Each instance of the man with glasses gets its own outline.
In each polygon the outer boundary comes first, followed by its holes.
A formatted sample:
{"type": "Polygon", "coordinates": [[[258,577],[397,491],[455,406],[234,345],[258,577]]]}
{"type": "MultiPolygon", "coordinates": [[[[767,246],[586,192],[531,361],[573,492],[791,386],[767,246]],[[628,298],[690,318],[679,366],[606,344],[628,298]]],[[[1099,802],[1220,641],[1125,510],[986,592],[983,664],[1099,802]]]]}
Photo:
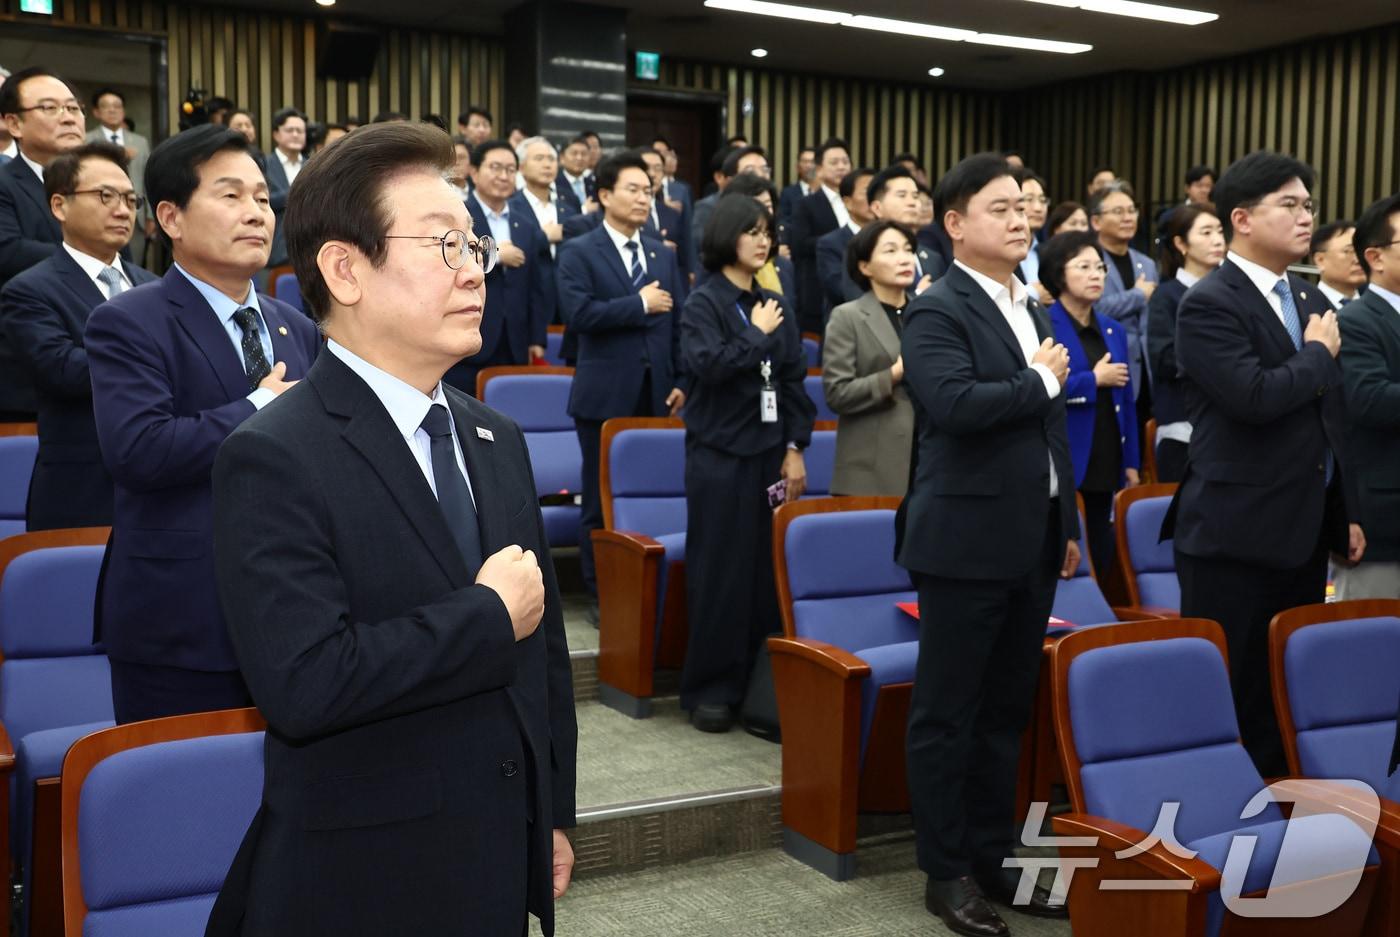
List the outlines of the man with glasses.
{"type": "MultiPolygon", "coordinates": [[[[103,88],[92,96],[93,115],[100,124],[88,133],[86,139],[90,142],[110,142],[125,149],[129,163],[129,174],[138,195],[144,196],[144,169],[150,150],[149,142],[145,137],[127,128],[124,96],[113,88],[103,88]]],[[[155,221],[153,216],[143,208],[138,213],[130,244],[130,254],[139,264],[144,262],[147,238],[155,234],[155,221]]]]}
{"type": "MultiPolygon", "coordinates": [[[[45,168],[61,154],[84,144],[83,106],[66,83],[43,67],[32,67],[11,75],[0,88],[0,118],[18,146],[18,156],[0,168],[0,287],[17,274],[52,255],[63,240],[61,228],[49,209],[44,189],[45,168]]],[[[34,418],[36,403],[33,385],[9,341],[0,332],[0,421],[28,421],[34,418]]]]}
{"type": "Polygon", "coordinates": [[[1358,290],[1367,283],[1367,276],[1353,243],[1356,225],[1349,220],[1340,220],[1318,227],[1313,235],[1309,255],[1319,272],[1318,288],[1337,311],[1358,298],[1358,290]]]}
{"type": "Polygon", "coordinates": [[[302,937],[310,934],[523,935],[533,913],[544,935],[553,935],[553,904],[568,887],[574,857],[563,828],[574,826],[576,721],[561,606],[523,435],[516,424],[442,382],[447,369],[479,347],[489,246],[445,176],[454,161],[448,136],[424,123],[388,122],[358,129],[308,163],[289,198],[287,244],[308,309],[328,341],[304,381],[230,434],[214,463],[216,578],[232,640],[256,704],[268,721],[262,801],[208,920],[208,937],[302,937]]]}
{"type": "Polygon", "coordinates": [[[1267,642],[1270,620],[1279,611],[1324,600],[1329,550],[1355,564],[1366,549],[1355,506],[1355,484],[1343,452],[1346,417],[1338,355],[1340,340],[1336,314],[1315,286],[1287,272],[1309,249],[1313,224],[1312,169],[1290,156],[1259,150],[1230,165],[1213,191],[1229,250],[1225,262],[1186,293],[1178,310],[1176,353],[1192,430],[1187,471],[1161,530],[1164,538],[1173,537],[1183,616],[1213,619],[1223,626],[1228,643],[1231,684],[1243,743],[1263,777],[1282,775],[1287,769],[1271,697],[1267,642]]]}
{"type": "Polygon", "coordinates": [[[488,140],[473,149],[471,157],[476,185],[465,203],[475,231],[490,236],[499,254],[495,269],[487,272],[487,301],[481,324],[481,351],[452,367],[445,380],[463,392],[475,397],[477,375],[481,369],[494,366],[523,365],[544,354],[548,325],[555,317],[556,298],[552,291],[550,243],[533,212],[512,205],[517,167],[515,152],[506,140],[488,140]]]}
{"type": "Polygon", "coordinates": [[[103,302],[157,277],[118,256],[136,228],[143,201],[126,171],[127,157],[123,148],[108,142],[91,142],[54,159],[45,172],[45,191],[64,238],[60,250],[12,279],[0,293],[0,323],[34,381],[38,408],[39,450],[28,494],[27,530],[111,525],[113,498],[112,479],[103,466],[93,417],[92,396],[83,332],[91,311],[103,302]]]}
{"type": "Polygon", "coordinates": [[[614,417],[677,415],[689,386],[680,369],[678,317],[687,292],[675,255],[662,241],[642,232],[653,202],[653,187],[646,162],[631,151],[604,160],[597,168],[598,195],[603,207],[603,222],[596,229],[569,241],[560,254],[556,277],[561,317],[578,341],[576,368],[567,411],[575,420],[583,460],[580,562],[587,589],[597,597],[590,532],[603,526],[598,482],[602,422],[614,417]]]}
{"type": "Polygon", "coordinates": [[[84,335],[93,396],[93,411],[103,459],[115,482],[113,532],[97,600],[96,633],[109,655],[115,716],[118,723],[250,705],[215,592],[210,467],[229,432],[304,376],[320,345],[313,323],[290,306],[254,291],[251,278],[266,265],[275,223],[266,181],[243,134],[212,124],[189,129],[163,142],[152,153],[147,166],[147,194],[175,263],[161,281],[119,293],[92,312],[84,335]]]}
{"type": "Polygon", "coordinates": [[[1130,242],[1137,233],[1140,213],[1132,187],[1122,180],[1114,180],[1099,188],[1091,197],[1088,206],[1091,229],[1097,233],[1102,256],[1108,271],[1102,296],[1095,306],[1096,311],[1118,321],[1124,328],[1128,343],[1130,373],[1140,427],[1151,417],[1150,403],[1151,395],[1143,365],[1146,309],[1159,280],[1158,268],[1153,260],[1130,246],[1130,242]]]}

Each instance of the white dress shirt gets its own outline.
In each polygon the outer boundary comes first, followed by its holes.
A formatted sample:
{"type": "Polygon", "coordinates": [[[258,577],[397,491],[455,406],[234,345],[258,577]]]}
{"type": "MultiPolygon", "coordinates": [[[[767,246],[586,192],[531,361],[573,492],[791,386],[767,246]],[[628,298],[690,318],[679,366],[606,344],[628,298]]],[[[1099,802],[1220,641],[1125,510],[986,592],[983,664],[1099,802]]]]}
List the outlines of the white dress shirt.
{"type": "Polygon", "coordinates": [[[850,217],[842,199],[837,191],[823,185],[821,191],[827,198],[833,209],[839,227],[850,225],[850,217]]]}
{"type": "Polygon", "coordinates": [[[17,141],[12,139],[8,146],[4,150],[0,151],[0,155],[3,155],[13,159],[18,157],[19,151],[17,141]]]}
{"type": "Polygon", "coordinates": [[[473,191],[472,198],[482,211],[487,221],[490,235],[498,246],[505,243],[510,243],[512,239],[509,218],[509,205],[505,205],[500,213],[494,212],[480,197],[479,192],[473,191]]]}
{"type": "MultiPolygon", "coordinates": [[[[1008,284],[1000,283],[969,267],[960,260],[954,260],[955,264],[968,274],[991,299],[1003,316],[1013,333],[1029,367],[1037,372],[1041,378],[1049,399],[1058,397],[1062,389],[1059,381],[1047,365],[1031,362],[1040,347],[1041,341],[1028,308],[1029,294],[1026,287],[1013,275],[1008,284]]],[[[1049,463],[1049,496],[1053,498],[1059,495],[1058,477],[1051,454],[1047,451],[1049,463]]]]}
{"type": "MultiPolygon", "coordinates": [[[[265,358],[269,365],[274,365],[276,360],[268,327],[261,310],[257,292],[250,279],[246,302],[237,302],[207,283],[195,277],[177,263],[173,267],[186,277],[207,302],[233,346],[241,366],[246,371],[247,366],[242,347],[243,332],[233,315],[244,307],[252,307],[257,314],[259,322],[259,336],[265,358]]],[[[247,395],[247,399],[259,410],[276,397],[276,393],[266,388],[257,388],[247,395]]]]}
{"type": "MultiPolygon", "coordinates": [[[[640,229],[630,238],[615,229],[605,220],[601,225],[614,244],[622,261],[623,269],[630,274],[633,253],[626,245],[630,240],[638,244],[636,255],[644,273],[649,272],[646,256],[646,250],[641,238],[640,229]]],[[[642,302],[644,313],[647,309],[645,298],[639,292],[639,298],[642,302]]]]}
{"type": "Polygon", "coordinates": [[[19,156],[31,169],[37,176],[41,183],[44,181],[44,167],[31,159],[21,151],[19,151],[19,156]]]}
{"type": "Polygon", "coordinates": [[[124,128],[120,128],[114,129],[104,126],[101,127],[101,133],[104,141],[113,143],[119,146],[125,146],[124,128]]]}
{"type": "Polygon", "coordinates": [[[448,411],[457,466],[467,482],[467,487],[475,505],[475,496],[464,458],[459,434],[440,382],[435,386],[431,398],[398,378],[366,361],[332,339],[328,339],[325,348],[343,362],[365,382],[384,407],[418,465],[435,498],[437,494],[431,459],[431,438],[421,425],[431,406],[442,404],[448,411]]]}
{"type": "Polygon", "coordinates": [[[1354,292],[1350,297],[1345,295],[1325,282],[1319,281],[1317,285],[1318,289],[1330,302],[1334,309],[1340,310],[1342,307],[1343,300],[1349,302],[1359,298],[1354,292]]]}
{"type": "MultiPolygon", "coordinates": [[[[1227,259],[1241,269],[1261,293],[1280,322],[1287,330],[1280,297],[1273,291],[1276,283],[1283,279],[1287,283],[1286,274],[1278,274],[1231,251],[1227,255],[1227,259]]],[[[1299,322],[1299,327],[1302,328],[1303,323],[1299,322]]]]}
{"type": "Polygon", "coordinates": [[[304,156],[298,154],[297,159],[293,160],[286,155],[279,147],[274,147],[274,152],[277,158],[283,167],[289,187],[294,182],[305,162],[304,156]]]}
{"type": "Polygon", "coordinates": [[[123,286],[123,290],[130,289],[133,285],[123,268],[118,254],[114,253],[110,261],[105,262],[99,259],[75,249],[65,241],[62,245],[63,249],[67,252],[96,285],[104,297],[108,295],[108,285],[100,279],[99,275],[109,267],[114,268],[120,276],[123,286]]]}
{"type": "MultiPolygon", "coordinates": [[[[524,195],[542,229],[548,225],[558,224],[557,194],[551,185],[548,198],[542,201],[533,194],[528,187],[521,189],[524,195]]],[[[557,244],[550,242],[551,257],[556,256],[557,244]]]]}

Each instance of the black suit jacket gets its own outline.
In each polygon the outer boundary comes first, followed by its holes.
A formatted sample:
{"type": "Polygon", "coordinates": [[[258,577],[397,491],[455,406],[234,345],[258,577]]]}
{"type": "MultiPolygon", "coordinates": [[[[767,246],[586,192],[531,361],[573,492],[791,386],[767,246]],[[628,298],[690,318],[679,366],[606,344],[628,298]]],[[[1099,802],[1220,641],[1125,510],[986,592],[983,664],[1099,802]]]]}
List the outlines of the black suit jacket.
{"type": "MultiPolygon", "coordinates": [[[[52,255],[62,242],[62,228],[49,210],[42,183],[23,158],[16,158],[0,167],[0,288],[13,277],[52,255]]],[[[0,328],[0,410],[31,412],[37,410],[33,384],[12,339],[0,328]]]]}
{"type": "MultiPolygon", "coordinates": [[[[1186,391],[1187,417],[1193,426],[1187,470],[1163,524],[1162,539],[1175,536],[1176,548],[1195,557],[1229,559],[1267,568],[1286,569],[1302,566],[1312,555],[1322,534],[1331,550],[1347,552],[1348,523],[1354,516],[1350,467],[1344,456],[1344,406],[1341,369],[1321,343],[1308,342],[1298,351],[1278,316],[1245,273],[1229,260],[1187,291],[1177,311],[1176,356],[1186,391]],[[1327,448],[1334,453],[1335,474],[1331,487],[1324,484],[1327,448]]],[[[1288,277],[1301,321],[1331,309],[1326,299],[1306,280],[1288,277]]]]}
{"type": "Polygon", "coordinates": [[[1342,338],[1340,361],[1347,399],[1349,469],[1356,480],[1359,498],[1359,522],[1366,533],[1367,545],[1364,560],[1400,562],[1400,313],[1381,297],[1369,292],[1345,306],[1338,315],[1342,338]]]}
{"type": "Polygon", "coordinates": [[[300,384],[232,433],[216,460],[214,533],[219,591],[237,656],[255,702],[268,721],[264,801],[229,872],[207,933],[256,936],[518,934],[523,921],[502,921],[497,896],[519,893],[528,869],[528,905],[552,934],[551,829],[573,825],[576,724],[560,602],[523,435],[514,422],[445,385],[478,510],[483,553],[488,556],[513,543],[536,552],[545,578],[546,608],[537,632],[516,643],[506,608],[494,591],[474,583],[431,488],[384,406],[360,377],[327,350],[300,384]]]}
{"type": "Polygon", "coordinates": [[[788,237],[798,277],[798,295],[797,308],[802,324],[807,325],[820,320],[822,301],[822,290],[817,261],[817,243],[819,239],[839,226],[835,212],[821,187],[799,201],[788,230],[788,237]]]}
{"type": "Polygon", "coordinates": [[[1176,352],[1176,331],[1178,307],[1187,290],[1185,284],[1173,277],[1161,283],[1154,292],[1148,307],[1146,342],[1148,370],[1150,378],[1153,414],[1159,426],[1187,420],[1184,384],[1179,374],[1176,352]]]}
{"type": "MultiPolygon", "coordinates": [[[[106,296],[66,250],[61,249],[11,280],[0,294],[0,322],[12,339],[21,362],[35,386],[39,427],[39,450],[30,485],[27,508],[28,530],[87,526],[107,526],[112,523],[113,482],[103,465],[95,425],[84,332],[91,311],[106,300],[106,296]]],[[[134,287],[157,279],[151,272],[123,261],[122,268],[134,287]]]]}
{"type": "Polygon", "coordinates": [[[274,237],[267,266],[285,265],[288,261],[288,256],[284,230],[285,213],[290,186],[283,166],[275,151],[267,154],[261,154],[264,158],[261,166],[268,184],[270,204],[275,214],[274,237]]]}
{"type": "MultiPolygon", "coordinates": [[[[904,503],[903,530],[897,546],[897,561],[911,571],[948,578],[1007,580],[1025,576],[1041,557],[1048,519],[1051,458],[1058,478],[1061,529],[1067,539],[1079,537],[1079,529],[1066,424],[1065,393],[1049,398],[1041,374],[1030,368],[1009,324],[986,292],[960,267],[955,266],[905,308],[902,342],[906,384],[915,407],[918,437],[913,482],[904,503]]],[[[1054,335],[1049,318],[1032,298],[1028,306],[1040,340],[1054,335]]]]}

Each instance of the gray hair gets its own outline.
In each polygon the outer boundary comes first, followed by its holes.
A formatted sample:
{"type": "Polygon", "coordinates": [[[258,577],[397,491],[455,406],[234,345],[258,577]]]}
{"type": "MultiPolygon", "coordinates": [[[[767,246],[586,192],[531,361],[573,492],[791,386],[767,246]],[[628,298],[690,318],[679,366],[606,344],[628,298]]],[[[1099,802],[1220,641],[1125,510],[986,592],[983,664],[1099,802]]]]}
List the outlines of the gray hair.
{"type": "Polygon", "coordinates": [[[537,135],[522,140],[517,146],[515,152],[518,164],[523,165],[525,161],[529,149],[532,145],[540,143],[547,145],[557,157],[558,153],[557,149],[546,137],[537,135]]]}

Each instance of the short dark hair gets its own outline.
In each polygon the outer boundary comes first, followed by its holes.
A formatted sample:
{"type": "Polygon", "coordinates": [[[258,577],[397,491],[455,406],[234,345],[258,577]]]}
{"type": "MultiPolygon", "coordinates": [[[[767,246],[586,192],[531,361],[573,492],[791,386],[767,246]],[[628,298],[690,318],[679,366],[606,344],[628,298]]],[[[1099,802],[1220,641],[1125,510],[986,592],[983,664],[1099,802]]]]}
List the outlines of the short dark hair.
{"type": "Polygon", "coordinates": [[[868,277],[860,271],[859,264],[870,260],[879,239],[887,230],[896,230],[906,238],[912,249],[917,252],[918,248],[917,237],[909,227],[889,219],[884,219],[864,226],[848,243],[845,254],[845,270],[850,279],[863,291],[871,290],[871,283],[868,277]]]}
{"type": "Polygon", "coordinates": [[[252,122],[256,123],[256,119],[254,114],[251,110],[244,108],[237,108],[229,112],[228,117],[229,122],[234,117],[240,114],[246,115],[252,122]]]}
{"type": "Polygon", "coordinates": [[[925,167],[919,157],[913,153],[909,152],[904,152],[894,157],[891,161],[892,166],[908,162],[913,164],[914,167],[922,171],[925,167]]]}
{"type": "Polygon", "coordinates": [[[597,189],[612,191],[615,187],[621,172],[624,168],[636,168],[649,175],[646,164],[639,155],[631,151],[624,151],[612,155],[600,161],[594,172],[597,189]]]}
{"type": "Polygon", "coordinates": [[[409,120],[408,116],[403,113],[395,111],[382,111],[375,114],[370,123],[375,124],[393,122],[403,122],[409,120]]]}
{"type": "Polygon", "coordinates": [[[833,149],[841,149],[850,157],[850,148],[848,144],[843,138],[833,137],[826,140],[815,149],[815,159],[817,163],[821,163],[827,151],[833,149]]]}
{"type": "Polygon", "coordinates": [[[1087,213],[1090,218],[1100,214],[1103,203],[1111,194],[1123,194],[1127,196],[1136,204],[1135,193],[1130,183],[1120,179],[1115,180],[1098,189],[1090,198],[1087,207],[1087,213]]]}
{"type": "MultiPolygon", "coordinates": [[[[170,202],[182,210],[186,208],[192,195],[199,186],[199,167],[220,153],[226,151],[240,152],[251,155],[253,151],[251,145],[243,134],[218,124],[204,124],[186,130],[166,139],[152,150],[147,161],[144,176],[146,196],[153,213],[162,202],[170,202]]],[[[162,226],[158,224],[157,228],[164,243],[169,245],[170,241],[162,226]]]]}
{"type": "Polygon", "coordinates": [[[468,124],[472,116],[477,115],[482,116],[486,121],[494,126],[494,120],[491,112],[477,105],[471,105],[464,111],[458,115],[457,123],[464,126],[468,124]]]}
{"type": "Polygon", "coordinates": [[[999,153],[983,152],[966,157],[946,173],[936,185],[933,195],[935,206],[935,223],[943,228],[943,220],[948,210],[965,214],[971,198],[996,179],[1006,176],[1013,176],[1012,170],[999,153]]]}
{"type": "Polygon", "coordinates": [[[1203,205],[1193,203],[1178,206],[1169,213],[1162,227],[1162,233],[1159,262],[1159,279],[1164,282],[1175,277],[1177,271],[1185,265],[1185,254],[1175,247],[1175,238],[1179,237],[1184,241],[1188,240],[1189,233],[1198,218],[1204,214],[1215,218],[1215,211],[1203,205]]]}
{"type": "Polygon", "coordinates": [[[672,145],[667,137],[661,134],[653,134],[652,141],[653,147],[656,143],[660,143],[664,145],[669,149],[673,149],[672,145]]]}
{"type": "Polygon", "coordinates": [[[90,99],[91,106],[96,110],[102,97],[109,95],[116,96],[125,106],[125,99],[123,94],[119,91],[110,87],[104,87],[95,92],[90,99]]]}
{"type": "Polygon", "coordinates": [[[1310,242],[1309,255],[1326,250],[1327,245],[1333,238],[1347,230],[1356,227],[1356,222],[1348,219],[1339,219],[1315,228],[1310,242]]]}
{"type": "Polygon", "coordinates": [[[360,129],[305,164],[289,194],[284,224],[288,254],[310,317],[321,324],[330,309],[330,295],[315,258],[326,241],[337,240],[355,245],[376,268],[385,261],[388,230],[394,220],[384,200],[385,186],[396,174],[419,167],[442,175],[450,171],[455,160],[448,136],[433,125],[410,122],[387,122],[360,129]]]}
{"type": "Polygon", "coordinates": [[[421,122],[429,124],[438,128],[446,132],[450,131],[443,117],[435,113],[425,113],[420,118],[421,122]]]}
{"type": "Polygon", "coordinates": [[[304,124],[307,120],[305,113],[294,107],[288,107],[279,110],[273,114],[272,118],[271,127],[274,132],[280,129],[289,119],[296,118],[301,118],[304,124]]]}
{"type": "Polygon", "coordinates": [[[756,198],[764,192],[768,193],[774,205],[778,204],[779,198],[776,188],[770,180],[753,173],[745,173],[734,176],[725,189],[721,197],[727,197],[731,194],[756,198]]]}
{"type": "Polygon", "coordinates": [[[0,89],[0,115],[17,113],[19,108],[19,97],[21,85],[30,79],[42,77],[51,77],[64,83],[72,93],[73,86],[59,75],[44,66],[32,66],[14,73],[7,77],[0,89]]]}
{"type": "Polygon", "coordinates": [[[797,153],[799,159],[803,153],[811,152],[815,159],[816,149],[815,145],[803,145],[798,148],[797,153]]]}
{"type": "Polygon", "coordinates": [[[1022,186],[1028,181],[1034,181],[1039,184],[1043,192],[1048,192],[1048,186],[1043,178],[1032,169],[1024,166],[1019,168],[1013,168],[1012,173],[1018,184],[1022,186]]]}
{"type": "Polygon", "coordinates": [[[70,195],[74,193],[83,162],[90,159],[102,159],[115,164],[125,172],[129,172],[129,163],[125,148],[104,140],[86,143],[55,158],[45,169],[44,186],[46,201],[56,195],[70,195]]]}
{"type": "Polygon", "coordinates": [[[744,233],[762,225],[771,233],[777,234],[773,215],[753,198],[719,198],[703,232],[701,244],[701,259],[706,270],[715,273],[737,260],[737,241],[744,233]]]}
{"type": "Polygon", "coordinates": [[[1191,185],[1199,181],[1204,178],[1209,177],[1214,180],[1217,175],[1213,167],[1203,164],[1199,164],[1189,168],[1185,176],[1185,185],[1191,185]]]}
{"type": "Polygon", "coordinates": [[[1365,257],[1366,248],[1385,246],[1397,238],[1396,228],[1391,219],[1393,215],[1400,211],[1400,194],[1395,194],[1381,199],[1373,203],[1364,210],[1356,223],[1356,228],[1353,238],[1353,245],[1362,268],[1369,280],[1371,273],[1371,268],[1365,257]]]}
{"type": "Polygon", "coordinates": [[[1006,149],[1001,151],[1001,155],[1003,159],[1008,159],[1014,157],[1021,158],[1024,162],[1024,155],[1018,150],[1013,148],[1011,149],[1006,149]]]}
{"type": "Polygon", "coordinates": [[[485,156],[488,152],[500,149],[508,152],[512,160],[516,160],[515,150],[506,139],[489,139],[474,147],[469,146],[471,165],[479,169],[484,161],[485,156]]]}
{"type": "Polygon", "coordinates": [[[877,175],[876,170],[870,167],[860,167],[851,170],[843,178],[838,187],[838,194],[843,198],[850,198],[854,196],[857,183],[862,178],[869,178],[877,175]]]}
{"type": "Polygon", "coordinates": [[[568,141],[562,149],[566,149],[570,146],[577,145],[588,146],[588,141],[584,136],[579,135],[568,141]]]}
{"type": "Polygon", "coordinates": [[[1086,248],[1093,248],[1097,257],[1099,249],[1096,235],[1091,231],[1068,231],[1051,237],[1039,249],[1040,261],[1039,272],[1040,282],[1052,296],[1057,297],[1065,290],[1065,269],[1068,263],[1086,248]]]}
{"type": "Polygon", "coordinates": [[[585,128],[579,132],[578,139],[583,140],[586,144],[589,138],[596,139],[601,143],[601,136],[597,131],[590,128],[585,128]]]}
{"type": "Polygon", "coordinates": [[[743,134],[737,134],[729,137],[726,143],[732,146],[742,146],[747,145],[748,139],[747,135],[743,134]]]}
{"type": "Polygon", "coordinates": [[[866,188],[867,201],[871,203],[879,200],[884,194],[892,180],[904,178],[917,182],[912,171],[897,161],[896,162],[877,172],[866,188]]]}
{"type": "Polygon", "coordinates": [[[1235,208],[1249,209],[1260,203],[1264,197],[1276,191],[1293,179],[1299,179],[1307,189],[1312,190],[1315,177],[1310,167],[1293,157],[1282,153],[1261,150],[1251,153],[1231,164],[1216,182],[1212,194],[1227,242],[1233,239],[1233,230],[1230,216],[1235,208]]]}
{"type": "Polygon", "coordinates": [[[650,155],[662,160],[664,166],[664,158],[661,153],[651,146],[637,146],[630,151],[645,161],[646,156],[650,155]]]}
{"type": "Polygon", "coordinates": [[[348,115],[343,119],[343,123],[348,126],[358,127],[363,125],[363,120],[358,116],[348,115]]]}
{"type": "Polygon", "coordinates": [[[711,174],[722,172],[728,157],[739,148],[728,144],[726,144],[713,154],[710,161],[709,168],[711,174]]]}
{"type": "Polygon", "coordinates": [[[1076,211],[1084,211],[1087,219],[1088,212],[1084,205],[1075,201],[1064,201],[1054,206],[1048,215],[1043,230],[1048,234],[1067,221],[1076,211]]]}
{"type": "Polygon", "coordinates": [[[739,161],[748,155],[759,155],[767,161],[767,154],[764,148],[757,146],[743,146],[732,151],[726,156],[720,171],[728,178],[732,178],[739,174],[739,161]]]}
{"type": "Polygon", "coordinates": [[[1113,173],[1116,178],[1117,174],[1113,167],[1106,164],[1099,164],[1093,168],[1089,176],[1090,182],[1095,177],[1102,173],[1106,172],[1113,173]]]}

